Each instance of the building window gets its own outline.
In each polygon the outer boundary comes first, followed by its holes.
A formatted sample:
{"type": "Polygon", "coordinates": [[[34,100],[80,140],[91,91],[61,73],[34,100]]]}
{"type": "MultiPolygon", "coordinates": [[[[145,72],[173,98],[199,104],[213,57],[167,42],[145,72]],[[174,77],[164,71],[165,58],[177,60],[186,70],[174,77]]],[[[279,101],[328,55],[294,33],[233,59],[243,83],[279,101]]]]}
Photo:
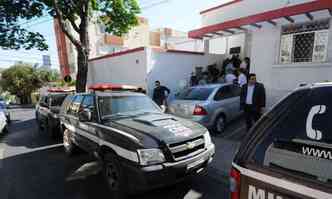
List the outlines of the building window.
{"type": "Polygon", "coordinates": [[[328,38],[329,24],[329,20],[322,20],[318,21],[287,26],[283,27],[282,30],[280,49],[280,57],[279,61],[283,64],[288,63],[311,62],[322,62],[326,61],[327,57],[328,38]]]}

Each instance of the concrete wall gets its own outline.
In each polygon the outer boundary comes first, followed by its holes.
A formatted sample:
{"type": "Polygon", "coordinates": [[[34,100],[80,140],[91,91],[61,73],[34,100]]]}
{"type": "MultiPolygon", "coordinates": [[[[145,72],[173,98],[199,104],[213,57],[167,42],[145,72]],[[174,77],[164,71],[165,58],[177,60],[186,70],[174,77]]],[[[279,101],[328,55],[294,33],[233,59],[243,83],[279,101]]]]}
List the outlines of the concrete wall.
{"type": "Polygon", "coordinates": [[[225,58],[221,55],[202,55],[182,53],[160,52],[153,51],[149,53],[150,58],[150,62],[149,62],[147,79],[148,85],[148,92],[151,96],[154,86],[154,82],[157,80],[161,81],[161,83],[171,89],[172,92],[169,101],[173,98],[175,93],[181,90],[185,86],[189,84],[191,74],[195,69],[195,67],[205,66],[219,62],[225,58]]]}
{"type": "Polygon", "coordinates": [[[215,24],[230,20],[248,16],[271,10],[277,9],[302,3],[313,1],[314,0],[243,0],[236,3],[208,12],[202,14],[202,26],[212,25],[215,24]]]}
{"type": "Polygon", "coordinates": [[[145,81],[146,73],[147,69],[146,50],[141,50],[143,51],[139,51],[122,55],[101,59],[96,60],[89,63],[88,81],[88,85],[95,83],[104,83],[109,82],[114,83],[136,85],[145,87],[145,81]]]}
{"type": "Polygon", "coordinates": [[[293,90],[301,83],[312,83],[326,81],[332,81],[332,28],[330,28],[329,36],[328,57],[326,62],[322,63],[303,63],[281,64],[279,62],[279,51],[281,27],[266,27],[252,32],[251,57],[251,71],[257,74],[257,79],[265,84],[269,98],[269,103],[273,103],[282,96],[293,90]]]}

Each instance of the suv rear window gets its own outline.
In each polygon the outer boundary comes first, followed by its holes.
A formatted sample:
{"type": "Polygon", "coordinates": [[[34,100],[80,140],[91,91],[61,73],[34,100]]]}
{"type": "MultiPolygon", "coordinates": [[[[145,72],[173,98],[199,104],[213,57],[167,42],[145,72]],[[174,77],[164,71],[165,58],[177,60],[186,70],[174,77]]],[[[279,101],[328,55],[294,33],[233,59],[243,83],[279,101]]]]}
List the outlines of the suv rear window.
{"type": "Polygon", "coordinates": [[[203,101],[208,99],[208,98],[215,88],[213,87],[194,87],[187,89],[181,92],[177,97],[177,99],[182,100],[196,100],[203,101]]]}
{"type": "Polygon", "coordinates": [[[298,92],[290,96],[261,120],[259,124],[255,126],[255,132],[257,137],[264,136],[255,143],[251,144],[255,146],[253,152],[249,157],[248,163],[260,167],[265,168],[272,171],[279,172],[292,177],[302,179],[299,181],[308,181],[321,184],[325,186],[332,187],[332,174],[331,170],[332,162],[332,87],[323,87],[319,88],[315,88],[306,94],[298,92]]]}

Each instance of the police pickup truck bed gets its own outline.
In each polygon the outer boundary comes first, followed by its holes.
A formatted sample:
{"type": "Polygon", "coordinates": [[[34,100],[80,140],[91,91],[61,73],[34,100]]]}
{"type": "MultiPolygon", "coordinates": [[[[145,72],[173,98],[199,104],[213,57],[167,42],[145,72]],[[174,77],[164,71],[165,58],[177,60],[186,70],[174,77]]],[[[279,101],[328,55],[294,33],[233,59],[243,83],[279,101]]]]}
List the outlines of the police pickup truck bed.
{"type": "Polygon", "coordinates": [[[175,183],[190,175],[199,174],[211,161],[215,151],[208,130],[204,127],[197,123],[162,113],[159,107],[149,98],[143,94],[133,92],[133,87],[110,84],[90,86],[92,93],[69,95],[62,105],[60,113],[61,127],[64,133],[64,144],[66,153],[71,155],[77,147],[94,154],[102,160],[104,168],[104,173],[109,186],[112,191],[119,191],[128,190],[132,193],[175,183]],[[113,90],[108,93],[104,90],[113,90]]]}

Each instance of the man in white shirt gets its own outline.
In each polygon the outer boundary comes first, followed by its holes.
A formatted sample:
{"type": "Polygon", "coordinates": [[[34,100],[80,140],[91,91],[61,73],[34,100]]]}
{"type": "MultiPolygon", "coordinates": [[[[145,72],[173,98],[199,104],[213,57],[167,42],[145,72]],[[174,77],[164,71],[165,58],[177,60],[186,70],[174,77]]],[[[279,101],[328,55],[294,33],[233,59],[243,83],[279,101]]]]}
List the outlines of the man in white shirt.
{"type": "Polygon", "coordinates": [[[226,83],[234,83],[234,81],[238,78],[233,74],[233,70],[229,70],[231,69],[227,70],[227,75],[226,73],[225,79],[226,83]]]}
{"type": "Polygon", "coordinates": [[[241,87],[246,84],[247,84],[247,78],[245,74],[244,73],[244,69],[240,68],[240,74],[238,78],[238,83],[240,87],[241,87]]]}
{"type": "Polygon", "coordinates": [[[254,74],[249,74],[249,79],[248,84],[245,84],[242,86],[240,100],[240,105],[244,112],[246,120],[247,131],[249,131],[255,121],[256,122],[261,116],[266,103],[266,98],[264,85],[260,83],[256,82],[256,75],[254,74]]]}

